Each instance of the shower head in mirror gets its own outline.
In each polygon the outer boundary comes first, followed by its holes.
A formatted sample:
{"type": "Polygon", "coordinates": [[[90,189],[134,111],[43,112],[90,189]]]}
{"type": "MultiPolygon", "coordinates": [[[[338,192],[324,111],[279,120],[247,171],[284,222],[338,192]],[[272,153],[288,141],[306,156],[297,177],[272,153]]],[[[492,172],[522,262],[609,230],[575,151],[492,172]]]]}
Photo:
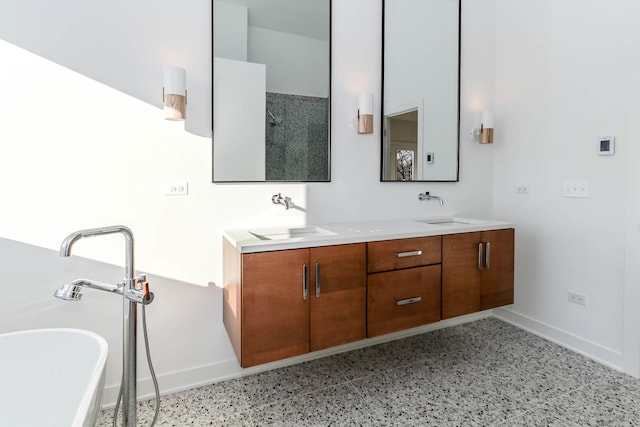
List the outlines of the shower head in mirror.
{"type": "Polygon", "coordinates": [[[270,117],[269,120],[269,124],[273,126],[276,126],[281,124],[284,122],[284,118],[280,116],[274,116],[268,108],[267,109],[267,113],[268,113],[270,117]]]}

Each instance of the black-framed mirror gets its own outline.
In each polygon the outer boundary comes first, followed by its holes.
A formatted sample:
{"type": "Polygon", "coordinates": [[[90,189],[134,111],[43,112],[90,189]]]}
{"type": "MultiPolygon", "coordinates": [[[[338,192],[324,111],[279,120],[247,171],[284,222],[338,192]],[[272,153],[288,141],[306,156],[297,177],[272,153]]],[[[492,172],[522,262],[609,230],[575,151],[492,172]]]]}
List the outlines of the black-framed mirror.
{"type": "Polygon", "coordinates": [[[213,182],[330,182],[331,0],[213,0],[213,182]]]}
{"type": "Polygon", "coordinates": [[[445,181],[458,181],[459,175],[460,59],[460,0],[383,0],[383,76],[381,154],[381,181],[445,181]]]}

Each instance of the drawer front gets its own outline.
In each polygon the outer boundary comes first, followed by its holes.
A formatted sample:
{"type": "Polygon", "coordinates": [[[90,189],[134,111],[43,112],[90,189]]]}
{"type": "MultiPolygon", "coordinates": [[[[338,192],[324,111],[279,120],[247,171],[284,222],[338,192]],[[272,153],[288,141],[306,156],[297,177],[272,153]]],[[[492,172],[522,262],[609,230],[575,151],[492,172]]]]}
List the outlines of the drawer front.
{"type": "Polygon", "coordinates": [[[430,323],[440,321],[441,293],[441,268],[439,264],[425,267],[420,267],[388,272],[377,273],[368,275],[367,293],[367,336],[371,337],[385,334],[430,323]]]}
{"type": "Polygon", "coordinates": [[[367,244],[368,252],[368,273],[387,271],[398,269],[437,264],[441,263],[441,236],[430,236],[426,237],[381,241],[379,242],[371,242],[367,244]]]}

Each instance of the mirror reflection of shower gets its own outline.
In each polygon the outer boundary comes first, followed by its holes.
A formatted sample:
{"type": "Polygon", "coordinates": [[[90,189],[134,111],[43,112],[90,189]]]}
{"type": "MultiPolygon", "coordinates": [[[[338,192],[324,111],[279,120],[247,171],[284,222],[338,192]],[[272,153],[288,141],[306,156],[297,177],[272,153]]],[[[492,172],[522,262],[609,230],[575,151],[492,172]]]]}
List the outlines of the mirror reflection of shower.
{"type": "Polygon", "coordinates": [[[267,109],[267,113],[268,113],[270,117],[269,120],[269,124],[272,126],[276,126],[281,124],[284,122],[284,118],[280,116],[274,116],[268,108],[267,109]]]}

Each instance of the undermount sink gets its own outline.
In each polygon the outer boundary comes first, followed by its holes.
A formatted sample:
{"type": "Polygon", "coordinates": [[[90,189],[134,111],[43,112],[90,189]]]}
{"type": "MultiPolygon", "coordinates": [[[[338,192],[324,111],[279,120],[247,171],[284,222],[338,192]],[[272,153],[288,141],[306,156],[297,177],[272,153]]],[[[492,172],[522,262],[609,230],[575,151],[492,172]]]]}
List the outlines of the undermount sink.
{"type": "Polygon", "coordinates": [[[301,227],[286,227],[263,229],[248,232],[260,240],[281,240],[297,238],[304,238],[336,235],[336,233],[330,231],[319,227],[311,226],[305,226],[301,227]]]}
{"type": "Polygon", "coordinates": [[[429,224],[439,225],[448,226],[453,226],[458,224],[462,224],[467,225],[470,223],[460,221],[450,220],[442,220],[440,221],[432,221],[434,222],[428,221],[422,221],[420,222],[425,222],[429,224]]]}
{"type": "Polygon", "coordinates": [[[435,218],[437,219],[432,219],[418,220],[415,222],[419,222],[432,225],[449,226],[454,226],[475,225],[482,224],[482,222],[474,220],[463,219],[455,218],[435,218]]]}

